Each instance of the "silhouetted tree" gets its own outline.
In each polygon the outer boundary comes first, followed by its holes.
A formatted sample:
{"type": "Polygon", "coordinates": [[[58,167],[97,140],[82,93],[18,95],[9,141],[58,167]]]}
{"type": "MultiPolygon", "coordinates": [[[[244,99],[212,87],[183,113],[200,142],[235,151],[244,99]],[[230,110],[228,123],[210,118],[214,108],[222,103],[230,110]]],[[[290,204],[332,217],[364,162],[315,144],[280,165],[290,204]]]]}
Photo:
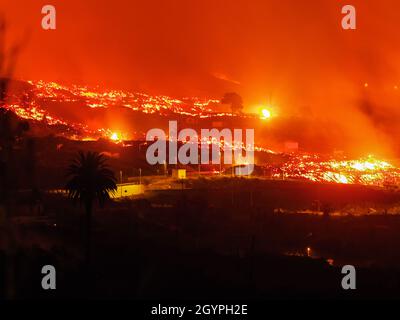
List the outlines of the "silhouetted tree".
{"type": "Polygon", "coordinates": [[[18,55],[21,48],[21,44],[16,45],[16,44],[12,46],[9,50],[6,50],[5,40],[6,38],[6,23],[4,17],[0,15],[0,108],[5,104],[5,99],[9,83],[9,81],[12,77],[18,55]]]}
{"type": "Polygon", "coordinates": [[[15,45],[7,52],[5,43],[6,35],[6,25],[4,17],[0,15],[0,216],[5,215],[5,233],[7,241],[5,260],[5,277],[4,281],[6,290],[6,297],[11,300],[15,294],[14,271],[15,249],[16,243],[13,234],[10,221],[10,213],[14,211],[11,208],[16,198],[15,194],[17,186],[15,179],[17,168],[14,157],[14,151],[20,143],[24,133],[29,129],[28,123],[19,120],[19,118],[6,109],[8,88],[12,75],[20,46],[15,45]]]}
{"type": "Polygon", "coordinates": [[[232,113],[241,113],[243,109],[243,101],[240,95],[234,92],[230,92],[232,93],[226,93],[221,100],[221,103],[226,104],[230,104],[231,106],[232,113]]]}
{"type": "Polygon", "coordinates": [[[18,171],[15,155],[15,150],[23,146],[25,133],[29,130],[29,126],[28,122],[19,120],[20,119],[11,112],[0,107],[0,182],[0,204],[3,203],[7,212],[8,200],[14,199],[13,193],[17,187],[16,179],[18,171]]]}
{"type": "Polygon", "coordinates": [[[116,183],[117,179],[106,163],[107,159],[101,154],[94,152],[79,152],[77,156],[69,167],[67,173],[68,180],[66,187],[69,197],[75,201],[73,202],[79,202],[85,206],[86,216],[86,230],[85,239],[86,243],[85,254],[87,264],[90,264],[91,246],[92,212],[93,208],[93,204],[96,199],[102,207],[106,201],[110,199],[110,194],[114,193],[117,189],[116,183]]]}

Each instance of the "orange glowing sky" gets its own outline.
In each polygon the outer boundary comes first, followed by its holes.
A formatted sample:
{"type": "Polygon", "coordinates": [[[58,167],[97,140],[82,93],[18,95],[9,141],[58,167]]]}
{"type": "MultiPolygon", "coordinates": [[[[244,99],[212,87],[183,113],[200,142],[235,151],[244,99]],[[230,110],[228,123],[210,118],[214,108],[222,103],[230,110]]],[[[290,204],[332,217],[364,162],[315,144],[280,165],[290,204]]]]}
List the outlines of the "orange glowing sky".
{"type": "Polygon", "coordinates": [[[28,79],[39,79],[88,84],[96,84],[175,96],[195,95],[219,98],[226,91],[236,91],[243,96],[247,110],[252,111],[257,105],[271,103],[279,114],[304,115],[328,118],[342,123],[344,130],[352,130],[352,135],[362,143],[365,136],[368,143],[390,149],[400,136],[397,124],[399,119],[400,85],[400,43],[397,38],[400,27],[400,2],[392,0],[345,1],[327,0],[260,0],[256,1],[246,0],[225,1],[215,0],[190,1],[186,0],[155,1],[121,0],[108,1],[100,0],[53,0],[45,2],[57,7],[57,31],[45,31],[40,28],[42,0],[0,0],[0,8],[9,23],[9,42],[18,41],[26,31],[29,36],[18,61],[16,76],[28,79]],[[357,31],[344,31],[341,27],[341,7],[349,2],[357,8],[357,31]]]}

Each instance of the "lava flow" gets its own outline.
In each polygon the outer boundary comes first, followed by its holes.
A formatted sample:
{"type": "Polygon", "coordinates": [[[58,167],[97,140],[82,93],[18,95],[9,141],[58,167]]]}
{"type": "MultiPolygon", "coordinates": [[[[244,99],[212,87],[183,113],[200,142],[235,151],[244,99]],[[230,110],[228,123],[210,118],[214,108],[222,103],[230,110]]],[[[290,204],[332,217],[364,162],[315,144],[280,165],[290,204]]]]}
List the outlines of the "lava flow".
{"type": "MultiPolygon", "coordinates": [[[[103,109],[123,107],[143,115],[166,116],[178,116],[197,119],[214,118],[218,117],[222,120],[237,117],[238,119],[248,117],[248,115],[235,115],[231,113],[215,112],[215,107],[219,104],[219,100],[193,98],[175,99],[165,96],[156,96],[140,93],[135,93],[119,90],[105,90],[76,85],[68,86],[58,84],[54,82],[36,81],[28,81],[29,87],[28,93],[11,95],[4,107],[24,119],[43,124],[56,129],[57,134],[66,138],[76,140],[96,140],[100,138],[104,138],[112,142],[124,145],[124,141],[133,139],[129,133],[123,132],[107,127],[100,127],[94,128],[83,121],[72,121],[55,116],[48,110],[47,106],[56,103],[62,104],[75,103],[93,109],[103,109]]],[[[373,185],[378,186],[398,185],[400,181],[400,170],[389,163],[370,156],[359,160],[352,160],[344,157],[340,159],[329,156],[323,156],[316,154],[297,153],[285,154],[285,160],[278,165],[273,163],[257,163],[263,167],[269,167],[272,171],[271,177],[277,179],[300,179],[318,182],[373,185]]],[[[267,153],[280,155],[277,153],[259,146],[253,146],[255,153],[267,153]]],[[[250,149],[245,144],[238,146],[227,146],[232,149],[250,149]]],[[[261,116],[266,119],[270,117],[270,113],[264,109],[261,116]]],[[[219,144],[222,149],[224,142],[211,142],[219,144]]]]}
{"type": "Polygon", "coordinates": [[[282,177],[296,179],[303,179],[318,182],[329,182],[347,184],[357,184],[381,186],[394,186],[400,184],[400,170],[387,162],[377,159],[371,155],[365,158],[355,160],[343,159],[339,160],[331,158],[325,159],[318,155],[312,154],[295,154],[290,156],[290,160],[283,164],[278,170],[274,172],[274,178],[282,177]]]}
{"type": "Polygon", "coordinates": [[[191,117],[206,118],[211,116],[215,117],[230,116],[230,113],[214,113],[212,107],[220,102],[214,99],[184,98],[180,100],[171,98],[167,96],[154,96],[141,93],[135,93],[119,90],[105,90],[76,85],[66,86],[54,82],[36,81],[28,81],[29,86],[29,94],[17,95],[12,95],[5,107],[24,119],[38,121],[44,121],[51,126],[61,126],[68,127],[61,135],[65,136],[71,139],[88,140],[96,140],[99,138],[108,138],[115,142],[132,138],[130,134],[126,133],[117,133],[110,128],[104,128],[100,127],[96,128],[90,127],[85,123],[69,121],[53,115],[43,107],[53,103],[79,103],[92,109],[103,108],[121,107],[144,114],[164,116],[177,114],[176,115],[191,117]]]}

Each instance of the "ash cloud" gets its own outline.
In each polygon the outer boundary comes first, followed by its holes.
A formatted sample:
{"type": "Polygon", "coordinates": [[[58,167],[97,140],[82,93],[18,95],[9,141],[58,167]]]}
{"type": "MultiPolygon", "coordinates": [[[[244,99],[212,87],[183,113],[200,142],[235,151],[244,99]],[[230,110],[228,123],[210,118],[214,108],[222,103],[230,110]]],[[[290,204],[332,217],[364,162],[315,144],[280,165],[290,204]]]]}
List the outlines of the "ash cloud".
{"type": "MultiPolygon", "coordinates": [[[[54,0],[52,4],[58,9],[57,31],[49,33],[39,29],[41,1],[5,0],[2,6],[11,27],[11,38],[16,37],[27,29],[31,31],[31,40],[20,57],[16,72],[19,78],[99,85],[180,97],[192,95],[220,98],[225,92],[237,91],[244,97],[246,111],[255,111],[257,105],[271,103],[282,119],[295,119],[292,125],[285,126],[294,138],[307,135],[308,143],[315,144],[321,136],[330,145],[360,154],[373,153],[391,157],[399,155],[399,90],[394,88],[400,85],[400,44],[398,40],[400,2],[396,1],[351,1],[357,11],[357,31],[341,30],[341,7],[347,3],[315,0],[305,1],[276,0],[238,1],[208,0],[197,2],[156,0],[151,2],[120,0],[109,3],[90,0],[84,2],[76,0],[67,1],[54,0]],[[221,76],[215,77],[216,69],[221,76]]],[[[277,128],[273,134],[264,139],[281,140],[289,134],[277,128]]]]}

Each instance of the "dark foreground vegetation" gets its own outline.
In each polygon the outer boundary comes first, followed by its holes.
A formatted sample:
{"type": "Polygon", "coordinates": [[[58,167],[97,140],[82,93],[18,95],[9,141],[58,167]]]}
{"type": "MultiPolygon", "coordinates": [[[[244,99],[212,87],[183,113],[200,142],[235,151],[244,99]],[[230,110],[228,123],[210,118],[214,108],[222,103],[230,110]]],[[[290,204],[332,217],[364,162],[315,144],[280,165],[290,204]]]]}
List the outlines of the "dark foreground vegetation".
{"type": "MultiPolygon", "coordinates": [[[[372,215],[357,216],[343,212],[341,216],[332,215],[334,209],[329,210],[329,214],[307,214],[295,212],[308,208],[304,203],[319,194],[320,199],[333,188],[346,188],[341,186],[280,182],[262,182],[244,179],[223,179],[216,181],[197,180],[190,183],[193,189],[161,191],[148,193],[145,198],[111,202],[104,208],[94,208],[92,258],[88,266],[84,256],[84,208],[76,207],[63,195],[45,195],[40,213],[35,209],[29,213],[18,214],[25,206],[16,206],[12,221],[12,233],[16,245],[12,253],[13,271],[13,293],[15,298],[105,298],[109,299],[124,298],[140,299],[153,298],[252,298],[256,299],[273,298],[399,298],[400,276],[400,232],[400,216],[387,214],[376,205],[377,211],[372,215]],[[357,290],[351,292],[341,289],[341,267],[345,264],[354,264],[357,268],[357,290]],[[57,290],[44,291],[41,287],[41,267],[46,264],[53,264],[57,271],[57,290]],[[232,187],[228,181],[237,185],[232,187]]],[[[395,204],[396,195],[354,187],[354,202],[347,192],[336,192],[329,208],[370,207],[374,202],[382,207],[395,204]]],[[[5,289],[4,279],[0,279],[0,293],[2,297],[9,294],[5,289]]],[[[5,260],[5,252],[2,248],[0,255],[1,262],[5,260]]],[[[0,274],[9,274],[0,263],[0,274]]]]}

